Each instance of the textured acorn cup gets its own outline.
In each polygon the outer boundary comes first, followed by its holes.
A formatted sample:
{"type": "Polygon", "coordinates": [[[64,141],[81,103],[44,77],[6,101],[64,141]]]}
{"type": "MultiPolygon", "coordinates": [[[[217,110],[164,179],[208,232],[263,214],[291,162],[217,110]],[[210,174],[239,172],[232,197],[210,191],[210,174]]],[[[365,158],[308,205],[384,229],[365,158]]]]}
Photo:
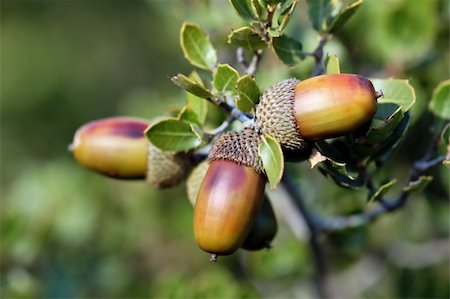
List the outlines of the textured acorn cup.
{"type": "Polygon", "coordinates": [[[228,132],[221,135],[214,143],[209,155],[210,164],[198,194],[194,209],[194,233],[196,241],[201,249],[212,254],[210,261],[216,261],[218,255],[228,255],[239,249],[254,223],[262,202],[266,179],[262,172],[261,163],[258,153],[258,146],[259,136],[252,127],[240,132],[228,132]]]}
{"type": "Polygon", "coordinates": [[[264,197],[262,205],[258,214],[255,222],[253,226],[242,245],[241,248],[252,251],[271,247],[271,243],[275,236],[278,228],[277,223],[273,209],[268,198],[264,197]]]}
{"type": "Polygon", "coordinates": [[[146,181],[152,186],[159,188],[169,188],[178,185],[186,176],[191,166],[189,156],[188,154],[182,152],[178,153],[170,152],[164,152],[149,142],[148,143],[148,164],[146,181]]]}
{"type": "Polygon", "coordinates": [[[69,147],[77,161],[81,164],[89,168],[106,176],[123,179],[141,179],[145,178],[147,170],[147,139],[143,133],[150,123],[146,120],[129,117],[111,117],[90,122],[82,126],[76,131],[73,142],[69,147]]]}
{"type": "Polygon", "coordinates": [[[288,79],[271,86],[264,92],[256,109],[257,124],[263,132],[272,136],[285,148],[296,151],[305,149],[305,141],[314,141],[344,135],[357,129],[374,116],[377,106],[376,100],[378,96],[372,84],[368,79],[358,75],[350,74],[331,74],[314,77],[301,82],[296,79],[288,79]]]}

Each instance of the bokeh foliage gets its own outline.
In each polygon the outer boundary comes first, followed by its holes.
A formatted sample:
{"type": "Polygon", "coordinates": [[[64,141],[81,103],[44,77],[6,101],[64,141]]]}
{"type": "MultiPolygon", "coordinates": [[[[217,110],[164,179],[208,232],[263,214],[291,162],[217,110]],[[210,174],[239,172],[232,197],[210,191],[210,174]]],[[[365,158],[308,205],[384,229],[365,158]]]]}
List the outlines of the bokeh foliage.
{"type": "MultiPolygon", "coordinates": [[[[211,264],[204,253],[197,248],[192,236],[192,209],[187,199],[184,185],[168,191],[153,190],[141,182],[119,182],[91,173],[75,164],[66,149],[77,127],[90,120],[113,115],[129,115],[150,118],[166,113],[166,107],[181,107],[185,95],[171,83],[168,77],[176,73],[190,71],[178,43],[180,26],[184,20],[201,24],[207,31],[222,63],[236,64],[234,48],[225,46],[231,30],[243,24],[225,1],[45,1],[3,0],[1,10],[1,228],[0,279],[1,297],[23,298],[102,297],[207,298],[306,297],[313,266],[303,231],[291,232],[283,218],[272,250],[223,258],[219,264],[211,264]]],[[[424,192],[413,196],[406,207],[369,225],[324,236],[323,240],[333,273],[347,293],[362,298],[448,297],[449,173],[447,168],[440,166],[430,172],[436,177],[424,192]],[[348,281],[354,281],[364,289],[354,290],[348,281]]],[[[432,114],[426,110],[434,89],[440,82],[449,78],[449,2],[444,0],[390,1],[367,0],[326,46],[325,52],[339,56],[341,72],[353,72],[372,77],[411,79],[417,94],[417,101],[412,110],[412,127],[394,155],[395,165],[386,165],[381,172],[386,176],[406,180],[409,164],[422,155],[430,139],[432,114]]],[[[320,215],[350,214],[368,208],[366,192],[340,189],[304,164],[286,165],[298,174],[298,180],[308,204],[320,215]]],[[[315,62],[307,58],[295,67],[287,68],[280,63],[275,53],[268,52],[256,76],[259,86],[263,87],[291,76],[304,79],[310,76],[315,62]]],[[[287,34],[302,41],[303,49],[313,51],[318,37],[308,20],[306,3],[300,2],[286,30],[287,34]]]]}

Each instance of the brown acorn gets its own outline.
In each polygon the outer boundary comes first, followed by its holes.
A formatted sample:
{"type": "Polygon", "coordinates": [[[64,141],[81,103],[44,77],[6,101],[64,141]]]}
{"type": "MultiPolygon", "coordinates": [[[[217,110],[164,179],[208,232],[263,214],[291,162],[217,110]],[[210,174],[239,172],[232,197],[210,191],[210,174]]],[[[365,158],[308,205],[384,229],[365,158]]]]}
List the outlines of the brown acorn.
{"type": "Polygon", "coordinates": [[[285,80],[271,86],[264,92],[256,109],[257,124],[264,133],[273,136],[286,149],[297,151],[304,151],[305,145],[312,141],[341,136],[356,130],[373,117],[376,111],[378,94],[369,80],[361,76],[352,74],[330,74],[315,77],[302,81],[295,79],[285,80]]]}
{"type": "Polygon", "coordinates": [[[151,185],[158,188],[163,188],[175,186],[185,178],[190,166],[189,156],[185,153],[163,152],[150,143],[144,134],[144,132],[151,122],[142,119],[130,117],[111,117],[90,122],[79,128],[75,134],[74,141],[69,147],[77,161],[81,164],[95,171],[107,176],[120,179],[145,179],[151,185]]]}
{"type": "Polygon", "coordinates": [[[271,243],[277,232],[277,223],[273,209],[268,198],[264,197],[262,205],[258,214],[255,222],[249,233],[241,246],[242,249],[253,251],[271,247],[271,243]]]}
{"type": "Polygon", "coordinates": [[[194,209],[194,233],[196,241],[200,248],[212,254],[211,260],[216,261],[218,255],[228,255],[234,252],[241,246],[254,223],[262,202],[266,180],[262,170],[258,150],[259,135],[254,128],[247,128],[241,132],[228,132],[221,135],[214,143],[209,155],[210,164],[199,190],[194,209]]]}

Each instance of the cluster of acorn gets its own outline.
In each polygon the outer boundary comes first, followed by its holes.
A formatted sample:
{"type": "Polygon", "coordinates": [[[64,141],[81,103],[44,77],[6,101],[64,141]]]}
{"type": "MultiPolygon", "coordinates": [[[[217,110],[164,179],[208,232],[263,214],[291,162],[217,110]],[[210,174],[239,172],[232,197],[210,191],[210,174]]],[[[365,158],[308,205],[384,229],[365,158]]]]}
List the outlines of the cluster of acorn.
{"type": "MultiPolygon", "coordinates": [[[[194,232],[196,241],[200,248],[212,254],[211,260],[215,261],[218,255],[228,255],[240,248],[255,250],[266,247],[274,237],[277,229],[275,217],[269,202],[264,196],[266,177],[258,151],[259,145],[262,135],[270,135],[280,143],[284,151],[304,156],[311,148],[314,141],[340,136],[354,131],[370,120],[376,112],[378,94],[369,80],[359,75],[347,74],[317,76],[304,81],[289,79],[273,85],[264,91],[255,110],[255,124],[238,132],[227,132],[220,135],[214,142],[208,156],[209,163],[195,169],[189,180],[198,180],[197,187],[187,192],[197,193],[194,211],[194,232]]],[[[75,157],[81,164],[106,175],[123,179],[144,178],[152,185],[160,188],[174,186],[185,178],[191,166],[191,157],[189,153],[179,153],[163,152],[146,140],[144,132],[150,123],[141,119],[117,117],[92,122],[85,125],[77,131],[71,149],[75,157]]]]}

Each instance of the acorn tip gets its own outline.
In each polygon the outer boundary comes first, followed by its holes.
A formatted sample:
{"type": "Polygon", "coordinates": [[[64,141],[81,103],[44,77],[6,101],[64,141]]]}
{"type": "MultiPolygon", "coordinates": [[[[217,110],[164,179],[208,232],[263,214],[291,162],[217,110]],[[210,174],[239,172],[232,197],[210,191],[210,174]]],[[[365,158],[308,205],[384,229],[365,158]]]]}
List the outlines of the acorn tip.
{"type": "Polygon", "coordinates": [[[209,259],[210,261],[215,263],[216,261],[217,263],[218,256],[216,254],[212,254],[209,259]]]}

